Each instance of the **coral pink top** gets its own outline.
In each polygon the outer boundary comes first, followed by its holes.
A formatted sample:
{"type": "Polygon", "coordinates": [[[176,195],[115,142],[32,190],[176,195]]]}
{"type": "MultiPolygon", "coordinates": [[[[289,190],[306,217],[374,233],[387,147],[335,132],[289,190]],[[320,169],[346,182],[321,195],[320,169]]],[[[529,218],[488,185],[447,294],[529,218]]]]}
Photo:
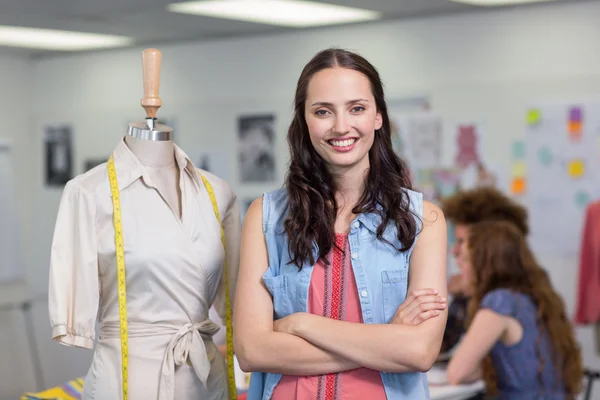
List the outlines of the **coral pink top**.
{"type": "MultiPolygon", "coordinates": [[[[321,259],[315,264],[309,288],[308,312],[339,320],[359,323],[363,323],[360,303],[355,279],[351,263],[349,244],[347,234],[335,234],[335,246],[329,256],[330,266],[325,265],[321,259]]],[[[386,400],[386,395],[379,371],[364,368],[334,374],[307,376],[283,376],[273,393],[271,400],[381,400],[386,400]]]]}

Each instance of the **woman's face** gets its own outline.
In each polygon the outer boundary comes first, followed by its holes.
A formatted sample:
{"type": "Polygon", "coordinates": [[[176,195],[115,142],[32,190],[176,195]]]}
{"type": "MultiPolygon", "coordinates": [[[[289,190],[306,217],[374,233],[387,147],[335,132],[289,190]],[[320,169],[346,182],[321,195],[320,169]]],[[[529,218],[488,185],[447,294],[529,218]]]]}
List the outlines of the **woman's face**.
{"type": "Polygon", "coordinates": [[[368,153],[374,141],[375,130],[380,129],[382,125],[382,116],[377,110],[369,79],[361,73],[353,70],[339,67],[335,67],[319,71],[312,77],[308,85],[305,107],[305,116],[312,145],[319,154],[334,172],[340,172],[350,169],[355,168],[365,171],[369,166],[368,153]]]}
{"type": "Polygon", "coordinates": [[[465,243],[465,251],[461,252],[457,259],[457,263],[460,269],[462,284],[463,291],[467,295],[471,295],[475,284],[475,279],[473,267],[471,261],[470,251],[469,250],[468,243],[465,243]]]}

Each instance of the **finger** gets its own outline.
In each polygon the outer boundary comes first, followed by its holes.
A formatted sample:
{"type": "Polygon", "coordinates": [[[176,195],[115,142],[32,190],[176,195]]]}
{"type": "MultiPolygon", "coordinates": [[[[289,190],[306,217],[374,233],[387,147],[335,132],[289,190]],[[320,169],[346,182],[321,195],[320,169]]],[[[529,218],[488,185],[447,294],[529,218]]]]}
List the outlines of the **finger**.
{"type": "Polygon", "coordinates": [[[423,304],[437,303],[442,304],[446,304],[446,298],[441,296],[433,295],[424,295],[416,298],[404,305],[403,309],[404,313],[413,314],[416,309],[418,311],[423,309],[419,307],[423,304]]]}
{"type": "Polygon", "coordinates": [[[412,324],[414,325],[418,325],[423,322],[433,318],[439,315],[441,311],[437,310],[432,310],[424,312],[423,312],[419,314],[412,320],[412,324]]]}
{"type": "Polygon", "coordinates": [[[410,313],[409,312],[407,316],[410,321],[415,318],[421,314],[426,313],[430,311],[440,311],[446,309],[446,303],[440,303],[434,302],[432,303],[423,303],[412,309],[410,313]]]}
{"type": "Polygon", "coordinates": [[[400,305],[398,309],[400,310],[407,309],[407,308],[412,309],[416,305],[415,303],[423,296],[434,296],[438,294],[438,291],[434,289],[416,289],[418,290],[413,290],[407,295],[405,299],[400,305]]]}

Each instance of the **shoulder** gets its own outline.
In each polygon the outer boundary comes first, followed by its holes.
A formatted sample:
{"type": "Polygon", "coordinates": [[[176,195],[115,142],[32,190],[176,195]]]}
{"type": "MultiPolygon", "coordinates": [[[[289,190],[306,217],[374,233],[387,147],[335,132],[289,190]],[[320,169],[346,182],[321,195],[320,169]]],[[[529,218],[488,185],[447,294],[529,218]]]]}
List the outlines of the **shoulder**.
{"type": "Polygon", "coordinates": [[[264,229],[280,225],[285,218],[288,207],[288,193],[286,187],[282,187],[273,191],[265,192],[260,200],[261,200],[263,220],[264,229]]]}
{"type": "Polygon", "coordinates": [[[263,202],[273,206],[276,206],[284,204],[287,205],[288,197],[287,187],[282,187],[272,191],[265,192],[262,197],[263,198],[263,202]]]}
{"type": "Polygon", "coordinates": [[[419,192],[406,188],[402,188],[402,191],[406,194],[409,203],[409,207],[411,211],[419,216],[422,214],[423,209],[424,205],[423,194],[419,192]]]}
{"type": "Polygon", "coordinates": [[[445,220],[444,214],[440,207],[433,203],[429,201],[425,200],[422,207],[423,212],[423,216],[426,221],[445,220]]]}
{"type": "Polygon", "coordinates": [[[221,178],[207,171],[200,169],[196,168],[196,170],[200,175],[206,179],[211,186],[215,195],[219,201],[219,203],[223,202],[226,204],[231,204],[236,198],[236,196],[228,182],[221,178]]]}
{"type": "Polygon", "coordinates": [[[97,196],[108,195],[110,188],[108,175],[107,164],[103,163],[82,174],[76,176],[67,182],[63,190],[63,198],[87,197],[90,200],[94,200],[97,196]]]}
{"type": "Polygon", "coordinates": [[[483,297],[480,303],[480,309],[489,309],[499,314],[507,316],[514,316],[516,309],[515,305],[518,299],[521,295],[510,290],[502,288],[503,289],[496,289],[489,292],[483,297]]]}
{"type": "Polygon", "coordinates": [[[427,236],[440,240],[445,241],[447,240],[447,228],[444,214],[440,207],[429,201],[422,201],[422,212],[418,215],[419,219],[418,223],[421,227],[421,232],[427,236]]]}

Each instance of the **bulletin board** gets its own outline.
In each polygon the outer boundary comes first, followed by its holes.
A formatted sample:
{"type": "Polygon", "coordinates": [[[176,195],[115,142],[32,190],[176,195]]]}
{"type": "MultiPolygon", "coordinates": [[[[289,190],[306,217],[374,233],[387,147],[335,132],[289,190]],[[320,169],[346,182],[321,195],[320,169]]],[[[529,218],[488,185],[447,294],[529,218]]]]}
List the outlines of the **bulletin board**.
{"type": "Polygon", "coordinates": [[[513,161],[512,193],[523,195],[530,214],[530,224],[536,248],[562,256],[577,256],[581,241],[581,228],[585,209],[590,202],[600,197],[600,101],[596,102],[560,102],[532,105],[526,111],[525,117],[526,129],[523,143],[514,143],[512,151],[513,161]]]}

